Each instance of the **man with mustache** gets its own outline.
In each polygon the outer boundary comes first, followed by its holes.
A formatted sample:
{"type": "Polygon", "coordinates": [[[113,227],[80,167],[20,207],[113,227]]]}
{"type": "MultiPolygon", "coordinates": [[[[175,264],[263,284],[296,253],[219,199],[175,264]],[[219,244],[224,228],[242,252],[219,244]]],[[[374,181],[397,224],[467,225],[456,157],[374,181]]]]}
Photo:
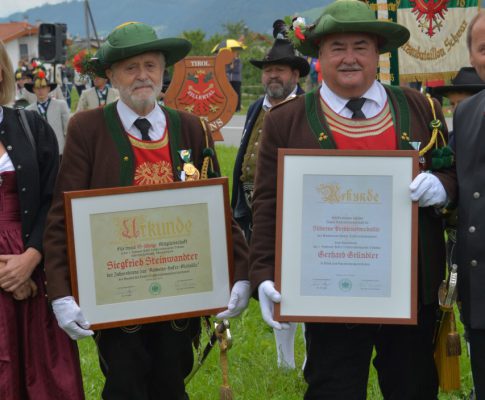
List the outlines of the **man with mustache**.
{"type": "MultiPolygon", "coordinates": [[[[191,49],[191,43],[183,39],[169,38],[159,39],[152,27],[142,23],[132,22],[118,26],[99,49],[94,65],[101,76],[107,76],[119,91],[119,101],[91,110],[75,114],[70,121],[63,159],[56,185],[52,207],[48,214],[44,242],[47,289],[59,325],[74,340],[93,335],[79,307],[72,296],[66,246],[63,192],[68,191],[138,185],[166,183],[197,178],[204,159],[209,156],[209,174],[214,177],[220,174],[218,162],[213,147],[213,141],[200,119],[187,113],[158,106],[157,97],[162,87],[164,69],[185,57],[191,49]]],[[[184,378],[190,373],[193,364],[192,341],[200,328],[199,317],[96,331],[95,335],[101,368],[106,378],[102,399],[172,399],[177,400],[188,399],[184,385],[184,378]]],[[[241,230],[234,221],[232,228],[235,284],[231,293],[231,316],[235,316],[246,307],[249,297],[247,274],[247,248],[241,230]]]]}
{"type": "MultiPolygon", "coordinates": [[[[287,39],[276,39],[273,45],[262,60],[250,60],[251,64],[262,70],[261,80],[266,94],[250,105],[244,127],[241,142],[236,159],[233,174],[233,184],[231,205],[234,217],[244,231],[247,242],[250,243],[252,228],[252,215],[251,208],[255,169],[258,156],[258,147],[261,136],[264,117],[272,107],[288,99],[304,93],[298,83],[299,78],[307,76],[310,69],[307,61],[303,58],[296,55],[293,45],[287,39]]],[[[293,343],[297,324],[292,324],[289,330],[281,331],[274,330],[275,336],[279,366],[295,368],[293,343]]]]}
{"type": "MultiPolygon", "coordinates": [[[[329,4],[313,25],[295,27],[295,47],[305,55],[319,58],[324,82],[316,90],[272,108],[265,117],[256,170],[253,204],[253,230],[250,247],[250,277],[252,289],[258,295],[263,319],[273,328],[284,329],[286,324],[274,320],[272,307],[286,295],[274,289],[277,168],[278,148],[369,150],[412,150],[411,141],[434,145],[429,124],[434,118],[430,103],[420,92],[410,89],[383,85],[376,80],[380,54],[397,48],[408,40],[410,33],[404,26],[376,18],[375,12],[364,2],[353,0],[340,0],[329,4]]],[[[374,348],[376,353],[373,363],[378,372],[380,388],[385,399],[437,399],[438,381],[434,360],[433,332],[436,313],[438,288],[445,275],[446,266],[444,237],[439,209],[456,198],[456,173],[453,165],[441,168],[433,167],[430,151],[423,154],[426,172],[419,173],[410,186],[410,199],[419,202],[418,273],[418,322],[417,326],[331,323],[306,323],[307,361],[303,372],[308,385],[304,399],[366,399],[369,368],[374,348]]],[[[445,136],[447,132],[443,115],[438,102],[434,100],[433,105],[445,136]]]]}

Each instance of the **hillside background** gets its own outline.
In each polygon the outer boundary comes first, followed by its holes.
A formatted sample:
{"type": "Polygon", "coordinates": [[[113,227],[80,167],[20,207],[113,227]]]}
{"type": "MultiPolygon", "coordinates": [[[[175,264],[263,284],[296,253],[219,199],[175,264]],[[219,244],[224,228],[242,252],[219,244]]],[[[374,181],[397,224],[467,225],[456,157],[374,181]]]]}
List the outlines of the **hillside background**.
{"type": "MultiPolygon", "coordinates": [[[[224,24],[233,23],[243,21],[250,31],[270,34],[272,30],[272,24],[276,19],[313,9],[324,7],[330,0],[266,0],[260,1],[246,0],[100,0],[90,0],[90,5],[97,31],[100,36],[106,36],[115,26],[128,21],[139,21],[147,23],[155,27],[160,36],[178,36],[184,31],[200,30],[210,36],[216,33],[222,33],[224,24]]],[[[45,22],[61,22],[67,24],[70,35],[74,36],[85,36],[84,5],[83,1],[72,0],[54,5],[46,5],[30,9],[24,12],[12,14],[4,18],[0,18],[0,22],[27,20],[31,23],[38,21],[45,22]]]]}

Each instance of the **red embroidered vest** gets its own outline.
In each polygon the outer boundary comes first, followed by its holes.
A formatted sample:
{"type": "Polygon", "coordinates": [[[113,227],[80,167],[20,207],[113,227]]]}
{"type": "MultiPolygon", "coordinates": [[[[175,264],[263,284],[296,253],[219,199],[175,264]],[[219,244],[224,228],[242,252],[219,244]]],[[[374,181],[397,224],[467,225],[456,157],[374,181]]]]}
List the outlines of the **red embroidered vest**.
{"type": "Polygon", "coordinates": [[[321,105],[336,144],[338,149],[355,150],[393,150],[397,149],[397,143],[395,130],[393,124],[391,112],[388,101],[381,112],[374,117],[363,120],[364,119],[355,120],[343,117],[337,114],[321,99],[321,105]]]}
{"type": "Polygon", "coordinates": [[[172,167],[169,143],[167,128],[162,138],[156,141],[143,141],[128,134],[135,158],[135,169],[133,181],[133,185],[143,185],[169,183],[174,181],[172,167]]]}

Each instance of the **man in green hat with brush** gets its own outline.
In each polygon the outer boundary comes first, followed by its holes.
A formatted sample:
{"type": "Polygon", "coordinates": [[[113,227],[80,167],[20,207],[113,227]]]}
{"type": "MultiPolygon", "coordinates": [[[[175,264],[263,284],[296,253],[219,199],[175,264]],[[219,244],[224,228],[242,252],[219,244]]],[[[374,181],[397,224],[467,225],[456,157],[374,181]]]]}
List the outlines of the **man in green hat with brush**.
{"type": "MultiPolygon", "coordinates": [[[[116,28],[109,36],[98,52],[95,64],[98,73],[107,76],[119,91],[120,100],[100,108],[78,113],[70,120],[63,158],[55,190],[52,206],[47,218],[44,246],[48,293],[59,325],[74,340],[94,335],[71,293],[66,243],[63,192],[75,190],[167,183],[219,175],[219,166],[213,148],[213,142],[201,120],[195,116],[157,105],[157,97],[162,88],[164,69],[185,57],[191,49],[190,41],[174,38],[159,39],[153,28],[143,23],[129,22],[116,28]],[[208,168],[201,169],[204,161],[208,168]]],[[[199,330],[199,318],[186,319],[99,330],[95,335],[101,368],[106,378],[102,399],[128,399],[132,400],[169,399],[180,400],[189,398],[185,392],[184,380],[193,366],[192,341],[199,330]]],[[[247,279],[247,250],[242,233],[234,221],[233,226],[234,285],[229,306],[230,316],[235,316],[246,307],[249,296],[249,283],[247,279]]]]}
{"type": "MultiPolygon", "coordinates": [[[[286,330],[287,324],[273,320],[273,304],[284,300],[285,293],[279,293],[274,288],[277,167],[279,148],[359,150],[414,150],[410,142],[421,142],[423,147],[434,146],[429,125],[432,120],[441,121],[444,138],[446,134],[444,118],[438,103],[429,101],[416,90],[381,85],[376,79],[380,54],[397,48],[408,40],[410,33],[404,26],[386,21],[379,21],[366,3],[355,0],[339,0],[326,7],[321,17],[310,27],[299,23],[294,27],[295,45],[305,56],[319,57],[324,83],[316,90],[273,107],[265,117],[259,152],[256,170],[253,204],[253,232],[250,247],[250,277],[252,289],[258,295],[263,319],[273,328],[286,330]]],[[[419,202],[418,326],[332,323],[306,323],[307,362],[303,373],[308,384],[305,399],[357,400],[366,398],[370,359],[375,348],[374,365],[378,372],[380,387],[385,399],[437,399],[438,379],[433,357],[434,348],[432,342],[437,304],[437,292],[445,272],[445,250],[442,223],[438,210],[456,197],[455,171],[450,160],[432,160],[431,151],[423,154],[422,172],[414,179],[409,188],[411,200],[419,202]]]]}

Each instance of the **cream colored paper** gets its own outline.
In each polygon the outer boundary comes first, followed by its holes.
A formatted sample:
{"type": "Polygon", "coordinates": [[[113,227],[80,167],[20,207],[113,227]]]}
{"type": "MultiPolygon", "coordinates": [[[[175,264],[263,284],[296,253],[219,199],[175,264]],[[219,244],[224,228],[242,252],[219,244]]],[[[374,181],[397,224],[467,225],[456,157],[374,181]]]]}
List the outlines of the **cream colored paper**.
{"type": "Polygon", "coordinates": [[[209,222],[207,204],[203,203],[138,210],[90,214],[90,222],[95,282],[96,304],[100,305],[207,292],[213,290],[212,273],[211,269],[210,236],[207,229],[209,222]]]}

